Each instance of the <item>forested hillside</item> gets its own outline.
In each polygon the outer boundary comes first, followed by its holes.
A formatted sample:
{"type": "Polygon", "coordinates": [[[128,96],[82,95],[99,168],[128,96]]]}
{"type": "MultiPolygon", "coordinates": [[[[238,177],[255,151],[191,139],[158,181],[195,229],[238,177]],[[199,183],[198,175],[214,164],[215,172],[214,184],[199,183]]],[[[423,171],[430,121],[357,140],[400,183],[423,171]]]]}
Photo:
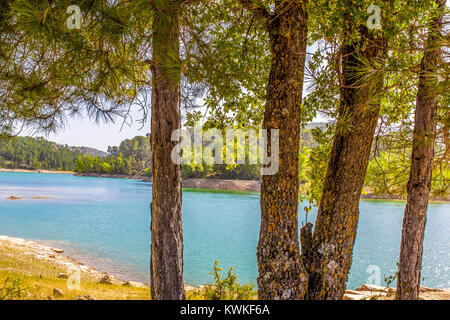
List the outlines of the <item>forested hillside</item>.
{"type": "Polygon", "coordinates": [[[119,147],[115,146],[108,147],[108,156],[104,157],[93,156],[89,155],[79,156],[76,161],[74,170],[79,173],[90,174],[88,173],[115,174],[150,176],[151,172],[149,168],[151,168],[151,155],[150,142],[148,137],[141,136],[137,136],[132,139],[127,139],[122,142],[119,147]]]}
{"type": "MultiPolygon", "coordinates": [[[[151,163],[152,155],[149,137],[137,136],[132,139],[126,139],[118,146],[110,146],[107,153],[95,149],[84,147],[74,147],[64,146],[48,141],[43,138],[17,137],[0,142],[0,167],[19,169],[73,171],[84,174],[119,174],[126,175],[151,176],[151,163]]],[[[260,166],[247,164],[231,166],[225,164],[209,165],[204,164],[185,164],[181,167],[184,179],[194,178],[237,179],[246,180],[260,180],[260,166]]],[[[311,147],[316,145],[310,129],[305,129],[302,133],[301,143],[302,147],[311,147]]]]}
{"type": "Polygon", "coordinates": [[[59,145],[53,142],[48,141],[41,137],[36,138],[28,137],[16,137],[5,140],[0,140],[0,167],[15,169],[30,169],[39,170],[41,169],[63,171],[72,171],[74,168],[75,161],[82,153],[67,146],[59,145]]]}

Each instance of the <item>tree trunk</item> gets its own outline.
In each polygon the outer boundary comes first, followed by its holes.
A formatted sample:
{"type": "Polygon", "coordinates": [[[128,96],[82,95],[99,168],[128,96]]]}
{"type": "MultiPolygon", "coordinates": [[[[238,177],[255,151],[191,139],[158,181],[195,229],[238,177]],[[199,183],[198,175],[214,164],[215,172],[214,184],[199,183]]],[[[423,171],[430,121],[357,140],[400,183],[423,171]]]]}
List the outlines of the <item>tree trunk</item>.
{"type": "Polygon", "coordinates": [[[434,144],[436,128],[437,93],[433,85],[435,76],[434,72],[439,61],[440,50],[439,42],[445,6],[445,0],[437,0],[439,7],[439,15],[432,20],[432,24],[429,29],[427,44],[420,68],[414,127],[410,175],[407,187],[407,202],[404,214],[397,285],[397,298],[403,300],[415,300],[419,299],[420,279],[422,264],[423,242],[426,223],[426,216],[432,177],[432,165],[434,154],[434,144]]]}
{"type": "Polygon", "coordinates": [[[172,300],[185,299],[183,276],[183,244],[182,215],[181,166],[173,163],[171,157],[171,152],[176,143],[171,141],[172,133],[181,127],[180,100],[180,64],[179,41],[179,16],[178,1],[169,1],[155,13],[155,19],[153,23],[153,47],[152,64],[153,78],[151,132],[151,143],[153,155],[152,167],[153,179],[152,189],[153,193],[151,208],[151,295],[153,300],[172,300]]]}
{"type": "Polygon", "coordinates": [[[383,79],[380,74],[374,76],[374,82],[364,83],[362,74],[367,68],[362,61],[383,61],[386,55],[386,41],[376,36],[364,26],[360,26],[360,38],[343,47],[342,76],[338,121],[323,188],[323,192],[318,212],[312,241],[313,245],[311,261],[308,261],[309,269],[309,299],[342,299],[352,261],[352,252],[356,236],[359,213],[359,201],[362,190],[367,168],[375,130],[379,116],[380,104],[379,94],[382,88],[383,79]],[[365,49],[361,49],[363,42],[368,44],[365,49]]]}
{"type": "MultiPolygon", "coordinates": [[[[268,18],[267,28],[270,38],[270,43],[272,54],[272,62],[267,90],[267,102],[263,125],[263,129],[279,129],[280,146],[279,144],[279,172],[273,175],[264,175],[262,179],[260,205],[261,203],[261,226],[257,254],[259,272],[258,281],[258,295],[260,299],[303,299],[305,295],[307,286],[307,274],[300,257],[298,229],[298,202],[299,176],[298,172],[300,131],[300,114],[307,40],[307,22],[306,1],[296,1],[292,0],[282,2],[276,6],[275,13],[268,18]]],[[[270,150],[270,139],[268,139],[268,150],[270,150]]]]}

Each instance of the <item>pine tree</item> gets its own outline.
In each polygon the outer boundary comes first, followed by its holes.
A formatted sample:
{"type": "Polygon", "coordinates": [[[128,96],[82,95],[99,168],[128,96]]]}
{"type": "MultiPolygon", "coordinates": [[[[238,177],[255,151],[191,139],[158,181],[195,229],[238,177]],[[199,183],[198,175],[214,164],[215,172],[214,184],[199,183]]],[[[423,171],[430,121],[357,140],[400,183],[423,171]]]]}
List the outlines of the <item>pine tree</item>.
{"type": "Polygon", "coordinates": [[[436,132],[436,118],[439,95],[437,88],[437,68],[440,63],[441,47],[441,35],[446,5],[446,0],[436,0],[437,8],[431,20],[428,32],[428,38],[420,67],[413,137],[413,148],[411,158],[411,165],[409,181],[407,187],[408,196],[404,215],[400,253],[397,286],[397,298],[403,300],[419,300],[420,278],[422,265],[423,245],[425,230],[429,195],[430,193],[433,167],[434,147],[436,132]]]}

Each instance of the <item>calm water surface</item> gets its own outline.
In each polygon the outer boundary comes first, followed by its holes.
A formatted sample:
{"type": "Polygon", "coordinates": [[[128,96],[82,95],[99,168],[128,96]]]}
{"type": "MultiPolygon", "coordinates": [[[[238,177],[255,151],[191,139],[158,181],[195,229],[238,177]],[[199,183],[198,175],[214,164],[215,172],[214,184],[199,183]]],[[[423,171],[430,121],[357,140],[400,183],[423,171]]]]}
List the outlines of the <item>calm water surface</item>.
{"type": "MultiPolygon", "coordinates": [[[[149,282],[149,260],[151,184],[136,180],[106,179],[57,174],[15,173],[0,172],[0,234],[36,240],[66,249],[67,254],[78,260],[126,279],[149,282]],[[5,200],[12,195],[22,196],[25,200],[17,201],[5,200]],[[45,196],[50,198],[35,200],[31,198],[45,196]]],[[[224,269],[234,265],[240,280],[256,282],[257,273],[256,252],[259,229],[259,194],[250,194],[185,191],[183,195],[183,212],[185,249],[185,282],[192,285],[204,284],[211,281],[210,271],[216,258],[224,269]]],[[[404,202],[361,201],[360,206],[361,215],[348,287],[353,288],[369,281],[369,277],[377,274],[370,270],[378,270],[383,284],[385,275],[394,275],[398,258],[404,202]]],[[[430,204],[424,248],[423,268],[424,286],[450,288],[450,204],[430,204]]],[[[306,218],[300,208],[299,220],[301,224],[306,218]]],[[[315,211],[308,219],[314,221],[315,211]]]]}

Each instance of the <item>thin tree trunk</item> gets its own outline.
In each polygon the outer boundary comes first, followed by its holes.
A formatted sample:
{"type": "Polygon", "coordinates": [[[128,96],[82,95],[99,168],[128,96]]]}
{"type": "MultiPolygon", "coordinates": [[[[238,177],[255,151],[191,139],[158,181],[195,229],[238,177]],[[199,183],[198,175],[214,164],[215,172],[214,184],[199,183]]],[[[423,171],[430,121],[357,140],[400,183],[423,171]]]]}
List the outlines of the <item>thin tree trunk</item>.
{"type": "Polygon", "coordinates": [[[407,187],[408,198],[404,214],[397,285],[397,298],[403,300],[415,300],[419,299],[420,279],[422,264],[423,242],[425,230],[428,204],[432,175],[432,164],[434,156],[434,145],[436,130],[437,93],[433,86],[434,71],[439,61],[440,48],[439,42],[445,6],[445,0],[437,0],[439,7],[438,16],[432,20],[428,35],[428,41],[422,61],[420,70],[415,115],[410,175],[407,187]]]}
{"type": "MultiPolygon", "coordinates": [[[[300,257],[298,227],[298,202],[299,176],[298,172],[300,131],[300,110],[301,106],[305,60],[306,55],[307,25],[308,16],[306,10],[307,1],[292,1],[283,1],[276,6],[274,14],[268,18],[267,28],[270,38],[270,43],[272,54],[272,62],[267,90],[267,102],[263,125],[265,129],[279,129],[280,144],[279,149],[279,172],[274,175],[266,175],[262,177],[261,196],[260,200],[261,208],[261,224],[257,255],[259,271],[258,282],[258,295],[260,299],[303,299],[306,293],[307,285],[307,274],[300,257]]],[[[270,140],[267,147],[270,151],[270,140]]]]}
{"type": "Polygon", "coordinates": [[[160,7],[156,13],[153,25],[153,48],[152,63],[153,75],[151,141],[153,156],[152,166],[153,182],[152,186],[153,196],[151,207],[151,291],[152,299],[161,300],[172,300],[185,299],[183,276],[183,249],[181,173],[181,167],[172,163],[171,152],[176,143],[171,141],[172,133],[181,127],[180,100],[180,64],[179,41],[179,14],[178,1],[167,1],[168,3],[160,7]]]}
{"type": "Polygon", "coordinates": [[[377,37],[364,26],[360,26],[360,38],[343,47],[342,76],[338,122],[334,138],[326,175],[323,188],[323,192],[318,212],[312,241],[313,247],[308,263],[309,269],[309,299],[342,299],[352,261],[352,252],[356,236],[359,213],[359,201],[362,190],[367,168],[375,130],[379,116],[380,104],[379,94],[382,88],[383,78],[380,74],[374,76],[371,83],[365,83],[360,72],[364,72],[367,68],[362,61],[383,61],[386,55],[386,43],[381,37],[377,37]],[[361,49],[363,43],[367,43],[366,49],[361,49]]]}

